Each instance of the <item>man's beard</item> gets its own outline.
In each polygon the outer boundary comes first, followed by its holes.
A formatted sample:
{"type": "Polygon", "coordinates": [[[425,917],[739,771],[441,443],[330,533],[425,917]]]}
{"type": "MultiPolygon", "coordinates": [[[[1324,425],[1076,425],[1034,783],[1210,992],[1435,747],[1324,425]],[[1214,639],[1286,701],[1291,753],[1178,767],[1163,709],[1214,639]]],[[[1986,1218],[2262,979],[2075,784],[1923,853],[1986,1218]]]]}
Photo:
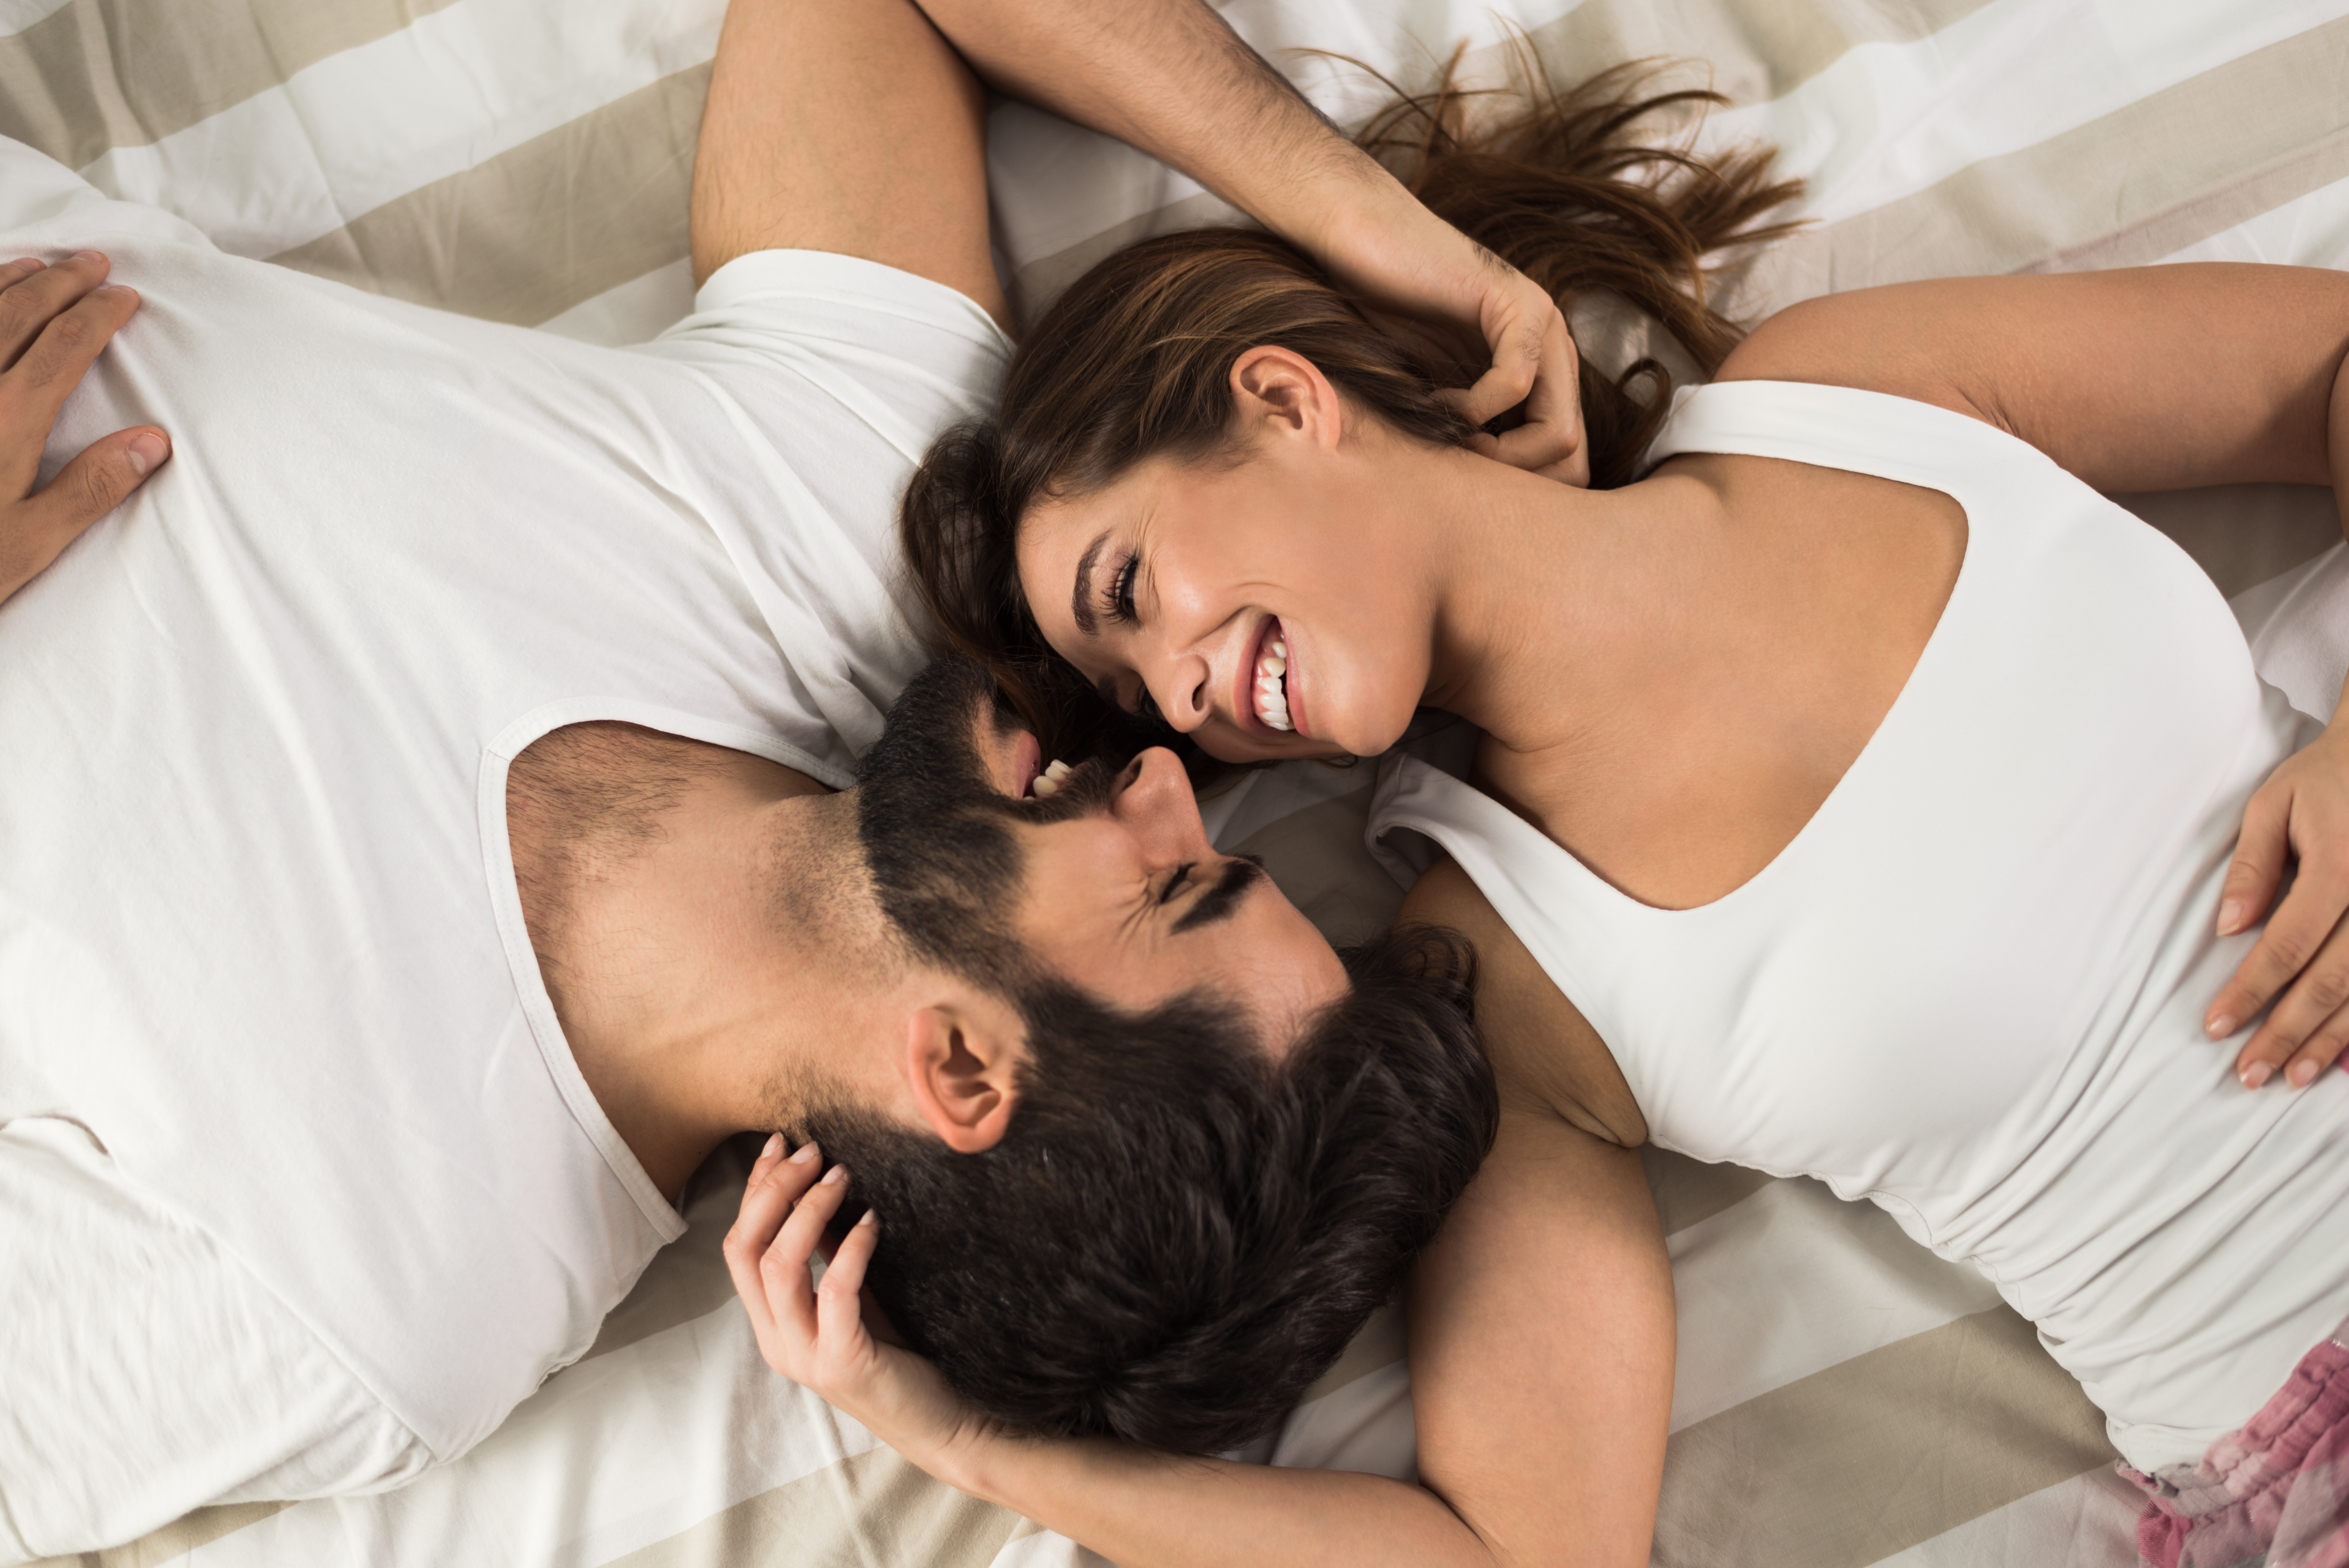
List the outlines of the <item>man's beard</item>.
{"type": "Polygon", "coordinates": [[[1023,882],[1024,858],[1012,823],[1063,820],[1098,810],[1110,795],[1111,775],[1099,762],[1084,764],[1069,774],[1050,799],[1016,801],[993,783],[977,743],[981,724],[999,736],[1013,723],[997,704],[995,684],[981,665],[966,658],[945,658],[931,665],[910,683],[889,712],[884,732],[859,769],[858,832],[880,907],[895,933],[919,955],[993,989],[1007,990],[1033,973],[1012,921],[1023,882]]]}

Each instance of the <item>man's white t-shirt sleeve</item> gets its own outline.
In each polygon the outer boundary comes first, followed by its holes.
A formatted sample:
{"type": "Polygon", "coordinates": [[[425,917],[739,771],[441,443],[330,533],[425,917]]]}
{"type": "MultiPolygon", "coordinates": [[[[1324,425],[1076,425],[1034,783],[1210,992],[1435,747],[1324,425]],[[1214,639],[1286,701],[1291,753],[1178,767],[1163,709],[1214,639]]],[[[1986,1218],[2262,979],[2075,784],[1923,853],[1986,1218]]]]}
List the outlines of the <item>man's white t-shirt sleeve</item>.
{"type": "Polygon", "coordinates": [[[385,1490],[416,1478],[433,1456],[305,1327],[205,1233],[142,1193],[78,1123],[49,1117],[22,1117],[0,1127],[0,1565],[120,1545],[209,1503],[297,1499],[385,1490]]]}

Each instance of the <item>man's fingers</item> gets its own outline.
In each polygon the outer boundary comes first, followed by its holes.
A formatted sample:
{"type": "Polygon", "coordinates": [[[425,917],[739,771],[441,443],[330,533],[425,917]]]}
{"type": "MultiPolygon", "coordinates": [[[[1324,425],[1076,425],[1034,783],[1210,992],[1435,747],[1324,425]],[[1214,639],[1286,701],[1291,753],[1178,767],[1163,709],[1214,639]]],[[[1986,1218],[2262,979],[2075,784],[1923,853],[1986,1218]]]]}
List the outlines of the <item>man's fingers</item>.
{"type": "Polygon", "coordinates": [[[1521,345],[1515,353],[1496,356],[1494,366],[1471,388],[1442,394],[1445,401],[1478,424],[1523,403],[1523,423],[1496,436],[1479,435],[1471,445],[1482,454],[1513,466],[1577,484],[1588,482],[1578,384],[1578,356],[1561,313],[1549,308],[1537,327],[1506,339],[1521,345]]]}
{"type": "Polygon", "coordinates": [[[134,315],[140,302],[136,292],[119,284],[106,284],[87,294],[48,321],[2,378],[16,418],[46,432],[69,394],[78,387],[109,340],[134,315]]]}
{"type": "MultiPolygon", "coordinates": [[[[2327,1027],[2349,1001],[2349,930],[2333,932],[2316,949],[2312,959],[2293,970],[2297,976],[2238,1057],[2238,1074],[2247,1087],[2257,1088],[2280,1070],[2287,1072],[2287,1080],[2302,1087],[2340,1052],[2337,1041],[2327,1049],[2327,1027]]],[[[2299,892],[2297,887],[2269,928],[2269,937],[2293,913],[2299,892]]]]}
{"type": "Polygon", "coordinates": [[[54,265],[44,265],[33,258],[19,258],[0,268],[0,372],[13,366],[50,320],[102,284],[109,271],[107,259],[97,252],[84,252],[54,265]]]}
{"type": "Polygon", "coordinates": [[[1506,333],[1494,346],[1494,358],[1489,367],[1467,388],[1448,388],[1437,394],[1440,400],[1455,409],[1473,424],[1482,425],[1527,400],[1535,389],[1541,363],[1542,336],[1538,331],[1517,328],[1506,333]]]}
{"type": "Polygon", "coordinates": [[[76,455],[46,488],[12,508],[0,503],[0,602],[5,600],[51,564],[71,542],[119,503],[170,456],[170,444],[163,432],[150,427],[114,433],[76,455]]]}

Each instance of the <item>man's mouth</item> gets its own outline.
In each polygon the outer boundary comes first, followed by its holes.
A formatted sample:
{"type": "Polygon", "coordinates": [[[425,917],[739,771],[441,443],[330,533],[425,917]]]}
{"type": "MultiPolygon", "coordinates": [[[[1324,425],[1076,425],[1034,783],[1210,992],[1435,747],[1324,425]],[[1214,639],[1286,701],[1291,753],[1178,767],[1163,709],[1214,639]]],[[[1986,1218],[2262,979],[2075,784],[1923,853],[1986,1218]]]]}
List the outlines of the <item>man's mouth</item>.
{"type": "Polygon", "coordinates": [[[1258,642],[1249,692],[1255,717],[1268,727],[1287,733],[1294,728],[1287,690],[1288,646],[1278,620],[1268,616],[1258,642]]]}

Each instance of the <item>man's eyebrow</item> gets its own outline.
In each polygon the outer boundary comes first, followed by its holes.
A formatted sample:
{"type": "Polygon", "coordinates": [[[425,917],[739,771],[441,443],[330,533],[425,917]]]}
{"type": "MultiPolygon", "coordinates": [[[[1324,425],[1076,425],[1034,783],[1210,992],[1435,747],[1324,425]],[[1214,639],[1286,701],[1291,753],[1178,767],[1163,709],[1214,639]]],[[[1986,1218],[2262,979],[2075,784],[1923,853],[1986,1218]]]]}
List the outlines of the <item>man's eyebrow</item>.
{"type": "Polygon", "coordinates": [[[1200,895],[1172,926],[1173,934],[1180,934],[1230,919],[1249,890],[1267,876],[1258,862],[1248,856],[1231,860],[1212,889],[1200,895]]]}
{"type": "Polygon", "coordinates": [[[1092,605],[1091,581],[1096,562],[1110,535],[1105,531],[1093,540],[1082,553],[1077,564],[1071,597],[1072,618],[1080,631],[1089,637],[1096,634],[1098,624],[1092,605]]]}

